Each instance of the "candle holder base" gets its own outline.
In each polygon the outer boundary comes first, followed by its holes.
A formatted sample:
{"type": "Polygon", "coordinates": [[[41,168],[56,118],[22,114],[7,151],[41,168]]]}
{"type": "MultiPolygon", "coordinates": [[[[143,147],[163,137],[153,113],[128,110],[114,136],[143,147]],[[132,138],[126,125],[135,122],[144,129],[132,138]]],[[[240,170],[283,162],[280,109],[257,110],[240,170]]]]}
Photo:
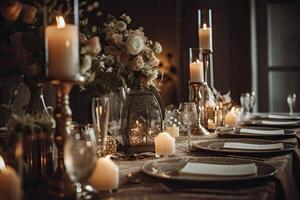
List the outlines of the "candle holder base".
{"type": "Polygon", "coordinates": [[[46,199],[52,199],[56,200],[63,199],[75,199],[76,195],[75,188],[69,178],[66,172],[64,161],[64,145],[65,139],[70,133],[70,127],[72,119],[72,114],[71,110],[69,106],[69,94],[71,89],[75,83],[81,83],[84,79],[80,76],[73,80],[52,80],[51,83],[55,87],[56,91],[56,106],[54,114],[56,125],[54,136],[55,146],[57,150],[57,154],[56,163],[54,169],[53,175],[47,179],[46,184],[47,184],[47,188],[45,192],[47,195],[46,199]]]}

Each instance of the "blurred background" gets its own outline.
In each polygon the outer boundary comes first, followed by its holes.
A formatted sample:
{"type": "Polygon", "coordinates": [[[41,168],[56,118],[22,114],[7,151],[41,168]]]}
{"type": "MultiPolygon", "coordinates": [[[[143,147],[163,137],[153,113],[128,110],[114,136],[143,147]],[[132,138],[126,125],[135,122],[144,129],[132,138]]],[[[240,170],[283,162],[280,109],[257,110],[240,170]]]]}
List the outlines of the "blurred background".
{"type": "MultiPolygon", "coordinates": [[[[164,74],[164,79],[161,85],[161,95],[166,105],[171,104],[178,105],[180,101],[188,100],[188,48],[193,47],[198,47],[198,29],[197,14],[199,8],[211,8],[213,12],[213,46],[214,80],[215,88],[223,94],[231,91],[232,98],[238,103],[241,93],[254,91],[257,96],[256,111],[285,112],[289,110],[286,98],[288,94],[295,93],[300,97],[300,2],[295,0],[173,0],[99,0],[101,14],[100,18],[90,17],[89,24],[99,24],[107,14],[118,16],[124,13],[128,14],[133,20],[131,28],[144,27],[145,34],[155,41],[159,41],[163,47],[163,53],[159,56],[161,70],[164,74]]],[[[2,104],[6,104],[19,77],[10,77],[4,86],[2,85],[0,100],[2,104]]],[[[21,110],[29,101],[29,91],[24,84],[15,100],[16,110],[21,110]]],[[[46,105],[53,105],[55,101],[53,90],[49,85],[44,92],[46,105]]],[[[300,110],[300,100],[297,100],[295,110],[296,112],[300,110]]]]}
{"type": "MultiPolygon", "coordinates": [[[[230,91],[234,100],[239,101],[240,93],[244,92],[255,91],[258,97],[257,106],[258,110],[276,112],[288,111],[286,98],[291,92],[300,95],[300,5],[299,1],[287,0],[171,0],[149,0],[145,1],[135,0],[126,1],[122,0],[101,0],[101,5],[104,16],[109,13],[117,16],[125,13],[132,17],[134,26],[143,26],[147,35],[155,40],[160,41],[163,47],[163,53],[160,57],[162,70],[167,75],[160,92],[166,104],[177,104],[188,97],[188,48],[198,46],[197,17],[197,9],[202,8],[212,8],[213,15],[214,80],[216,89],[223,93],[230,91]]],[[[300,109],[300,101],[297,101],[296,110],[300,109]]]]}

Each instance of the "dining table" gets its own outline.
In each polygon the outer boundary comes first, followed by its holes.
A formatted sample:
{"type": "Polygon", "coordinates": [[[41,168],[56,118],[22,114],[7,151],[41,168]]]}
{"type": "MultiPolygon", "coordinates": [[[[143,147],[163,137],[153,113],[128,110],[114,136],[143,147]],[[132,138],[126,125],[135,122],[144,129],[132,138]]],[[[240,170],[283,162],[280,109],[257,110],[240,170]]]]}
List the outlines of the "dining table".
{"type": "MultiPolygon", "coordinates": [[[[168,159],[166,158],[158,158],[152,153],[144,153],[129,157],[116,157],[114,160],[119,167],[120,171],[120,187],[117,191],[99,193],[92,195],[92,199],[96,200],[101,199],[188,199],[250,199],[264,199],[268,200],[277,199],[295,200],[299,199],[300,177],[300,151],[299,147],[300,135],[300,129],[293,129],[298,133],[293,137],[275,141],[296,145],[292,151],[276,154],[234,155],[208,151],[195,148],[187,152],[187,140],[185,135],[176,138],[176,154],[171,158],[192,157],[224,157],[229,159],[234,158],[238,158],[253,161],[260,161],[269,164],[275,168],[277,172],[274,176],[261,180],[234,182],[214,182],[210,183],[200,182],[193,183],[176,180],[170,180],[162,178],[150,176],[146,174],[142,171],[142,166],[149,162],[161,159],[168,159]]],[[[193,135],[192,139],[194,144],[201,141],[221,140],[217,133],[211,133],[210,135],[202,136],[193,135]]]]}
{"type": "MultiPolygon", "coordinates": [[[[118,153],[110,158],[119,166],[119,188],[115,190],[102,192],[92,190],[85,195],[87,199],[95,200],[106,199],[110,200],[125,199],[141,199],[145,200],[150,199],[210,199],[219,200],[236,199],[259,199],[274,200],[278,199],[292,200],[296,200],[300,199],[299,193],[300,185],[300,149],[299,145],[300,139],[300,128],[293,128],[288,129],[296,133],[288,137],[283,137],[277,136],[272,139],[268,139],[268,141],[279,143],[287,144],[294,147],[287,151],[272,153],[250,153],[244,154],[212,151],[196,148],[198,143],[210,142],[214,141],[218,142],[223,140],[234,141],[241,139],[238,135],[232,138],[225,137],[217,131],[212,132],[208,135],[192,135],[192,141],[193,145],[191,150],[188,149],[188,140],[185,133],[181,133],[180,136],[175,138],[176,148],[176,154],[171,156],[157,157],[154,152],[146,152],[129,155],[118,153]],[[154,176],[147,174],[143,168],[147,163],[163,161],[169,159],[173,160],[181,158],[220,158],[235,161],[235,159],[244,160],[248,162],[261,162],[274,167],[277,172],[265,178],[249,180],[233,181],[214,181],[208,182],[200,180],[198,181],[189,181],[169,179],[168,177],[154,176]]],[[[24,193],[26,199],[36,193],[36,189],[24,193]]]]}

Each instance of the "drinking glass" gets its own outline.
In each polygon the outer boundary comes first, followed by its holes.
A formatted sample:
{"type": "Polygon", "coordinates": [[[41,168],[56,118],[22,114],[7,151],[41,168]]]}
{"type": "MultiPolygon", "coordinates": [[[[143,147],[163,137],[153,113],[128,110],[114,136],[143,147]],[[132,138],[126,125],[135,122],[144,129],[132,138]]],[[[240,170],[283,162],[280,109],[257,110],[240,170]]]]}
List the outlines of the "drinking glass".
{"type": "Polygon", "coordinates": [[[194,102],[184,102],[182,103],[181,104],[180,110],[181,114],[181,118],[182,122],[186,127],[187,133],[187,143],[188,151],[190,151],[192,146],[191,131],[193,127],[193,126],[197,120],[197,111],[196,106],[194,102]]]}
{"type": "Polygon", "coordinates": [[[249,110],[251,114],[253,111],[254,106],[256,102],[256,93],[254,92],[252,92],[249,94],[250,98],[249,105],[249,110]]]}
{"type": "Polygon", "coordinates": [[[76,189],[77,199],[81,199],[84,195],[82,186],[86,183],[88,179],[91,175],[95,166],[96,160],[96,141],[95,137],[94,132],[87,128],[81,125],[75,125],[73,130],[71,130],[71,134],[67,136],[64,148],[64,162],[66,167],[66,171],[71,181],[74,182],[76,189]]]}
{"type": "Polygon", "coordinates": [[[290,111],[290,115],[293,115],[293,107],[295,106],[296,100],[296,94],[295,93],[293,94],[289,94],[287,98],[287,102],[289,106],[290,111]]]}
{"type": "Polygon", "coordinates": [[[109,114],[109,99],[106,95],[101,97],[96,97],[92,99],[92,115],[93,125],[96,137],[97,151],[98,158],[102,156],[105,150],[105,147],[107,135],[108,126],[109,114]]]}
{"type": "Polygon", "coordinates": [[[108,94],[109,100],[109,111],[108,130],[108,135],[110,135],[113,139],[118,141],[122,143],[122,137],[120,133],[121,125],[121,115],[125,99],[126,99],[126,93],[124,88],[122,86],[115,91],[111,92],[108,94]]]}
{"type": "Polygon", "coordinates": [[[240,105],[241,103],[243,117],[247,118],[248,114],[250,110],[251,102],[251,98],[249,93],[242,93],[240,97],[240,105]]]}

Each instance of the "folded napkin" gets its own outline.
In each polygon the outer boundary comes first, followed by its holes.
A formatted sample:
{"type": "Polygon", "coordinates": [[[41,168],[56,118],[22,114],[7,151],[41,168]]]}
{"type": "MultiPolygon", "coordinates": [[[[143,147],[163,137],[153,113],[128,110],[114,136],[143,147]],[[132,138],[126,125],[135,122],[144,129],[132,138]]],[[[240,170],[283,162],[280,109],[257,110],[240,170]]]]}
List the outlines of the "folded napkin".
{"type": "Polygon", "coordinates": [[[237,149],[254,150],[268,150],[283,149],[283,143],[265,144],[252,144],[248,143],[230,142],[225,142],[223,148],[232,149],[237,149]]]}
{"type": "Polygon", "coordinates": [[[254,134],[259,135],[284,135],[285,131],[284,133],[284,130],[264,130],[250,129],[242,128],[241,130],[240,128],[240,133],[254,134]]]}
{"type": "Polygon", "coordinates": [[[247,164],[229,165],[217,164],[197,163],[188,162],[181,170],[179,173],[182,174],[188,174],[203,175],[224,176],[240,176],[253,175],[257,174],[257,166],[253,163],[247,164]]]}
{"type": "Polygon", "coordinates": [[[268,114],[267,117],[273,119],[290,119],[291,120],[300,119],[300,116],[296,115],[295,116],[291,115],[284,115],[272,114],[268,114]]]}

